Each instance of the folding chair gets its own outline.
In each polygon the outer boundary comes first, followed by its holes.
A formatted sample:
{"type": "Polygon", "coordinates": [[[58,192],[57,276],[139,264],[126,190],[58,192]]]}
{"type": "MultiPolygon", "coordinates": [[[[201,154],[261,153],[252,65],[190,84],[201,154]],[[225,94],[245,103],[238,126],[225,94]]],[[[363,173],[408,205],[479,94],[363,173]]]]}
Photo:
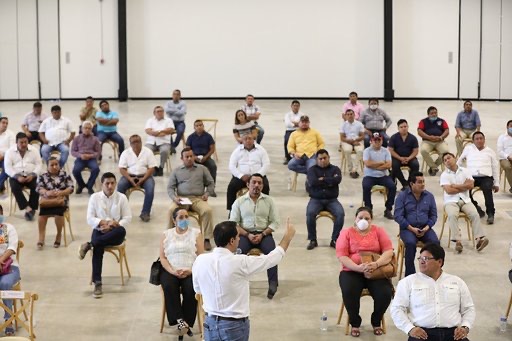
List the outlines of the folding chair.
{"type": "Polygon", "coordinates": [[[0,326],[0,330],[3,330],[13,322],[18,325],[26,329],[29,335],[29,340],[35,340],[36,337],[33,330],[33,324],[34,302],[38,299],[38,295],[35,293],[19,291],[0,291],[0,308],[7,312],[7,313],[11,315],[9,319],[3,321],[3,322],[0,326]],[[16,311],[16,309],[11,310],[4,304],[3,300],[19,300],[22,302],[20,307],[16,311]],[[28,322],[21,319],[21,314],[27,314],[28,311],[28,322]]]}
{"type": "MultiPolygon", "coordinates": [[[[219,119],[213,119],[206,118],[202,119],[197,119],[200,120],[204,123],[209,123],[209,127],[207,128],[205,125],[205,131],[209,133],[213,136],[214,141],[217,142],[216,135],[216,131],[218,120],[219,119]],[[213,131],[213,134],[210,132],[213,131]]],[[[218,163],[218,159],[217,148],[215,148],[215,153],[214,151],[215,159],[218,163]]]]}

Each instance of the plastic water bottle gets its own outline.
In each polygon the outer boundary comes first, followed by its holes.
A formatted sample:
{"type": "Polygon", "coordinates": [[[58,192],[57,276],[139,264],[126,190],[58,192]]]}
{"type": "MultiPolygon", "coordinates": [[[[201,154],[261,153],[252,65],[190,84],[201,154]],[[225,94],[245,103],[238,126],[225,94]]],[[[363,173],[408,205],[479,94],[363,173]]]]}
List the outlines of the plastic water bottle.
{"type": "Polygon", "coordinates": [[[239,255],[242,254],[242,250],[239,248],[237,248],[235,252],[235,255],[239,255]]]}
{"type": "Polygon", "coordinates": [[[506,332],[507,328],[507,318],[504,316],[503,315],[500,319],[500,332],[506,332]]]}
{"type": "Polygon", "coordinates": [[[324,310],[320,320],[320,330],[323,331],[327,331],[328,327],[327,322],[327,315],[325,311],[324,310]]]}

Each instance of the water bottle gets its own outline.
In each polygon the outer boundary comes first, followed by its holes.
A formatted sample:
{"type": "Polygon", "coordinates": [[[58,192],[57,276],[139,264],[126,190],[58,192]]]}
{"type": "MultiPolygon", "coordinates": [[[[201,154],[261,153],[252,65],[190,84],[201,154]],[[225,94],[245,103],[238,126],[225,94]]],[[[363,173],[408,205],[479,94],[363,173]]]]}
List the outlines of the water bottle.
{"type": "Polygon", "coordinates": [[[239,248],[237,248],[235,252],[235,255],[239,255],[242,254],[242,250],[239,248]]]}
{"type": "Polygon", "coordinates": [[[323,331],[327,331],[327,315],[325,311],[324,310],[320,320],[320,330],[323,331]]]}
{"type": "Polygon", "coordinates": [[[504,316],[503,315],[500,319],[500,332],[506,332],[507,328],[507,318],[504,316]]]}

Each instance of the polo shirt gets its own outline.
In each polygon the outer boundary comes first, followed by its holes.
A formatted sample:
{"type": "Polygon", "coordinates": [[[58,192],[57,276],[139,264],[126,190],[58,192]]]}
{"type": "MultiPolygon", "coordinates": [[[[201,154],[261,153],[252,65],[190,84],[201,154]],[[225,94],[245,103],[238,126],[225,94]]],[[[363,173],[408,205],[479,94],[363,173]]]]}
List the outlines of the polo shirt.
{"type": "Polygon", "coordinates": [[[476,126],[481,126],[481,124],[478,112],[475,110],[470,111],[472,112],[467,112],[463,111],[459,112],[456,118],[455,127],[456,128],[458,128],[470,130],[474,130],[478,127],[476,126]]]}
{"type": "MultiPolygon", "coordinates": [[[[363,155],[363,161],[369,161],[367,160],[376,161],[391,161],[391,154],[387,149],[382,147],[377,150],[371,146],[364,150],[363,155]]],[[[364,176],[376,177],[380,177],[387,176],[390,172],[387,170],[379,170],[370,168],[365,165],[364,168],[364,176]]]]}
{"type": "MultiPolygon", "coordinates": [[[[119,116],[117,112],[110,111],[106,113],[102,111],[98,111],[96,114],[96,119],[100,118],[101,119],[109,119],[107,120],[115,119],[119,119],[119,116]]],[[[108,133],[117,131],[117,125],[111,126],[102,125],[100,122],[97,122],[97,131],[99,132],[103,132],[108,133]]]]}
{"type": "MultiPolygon", "coordinates": [[[[469,170],[465,168],[461,167],[457,167],[457,170],[454,172],[447,168],[441,175],[440,179],[440,183],[441,187],[445,185],[456,184],[462,184],[468,179],[474,180],[469,170]]],[[[457,203],[461,199],[466,203],[470,203],[469,190],[455,194],[449,194],[444,190],[444,204],[451,203],[457,203]]]]}
{"type": "Polygon", "coordinates": [[[360,137],[360,133],[364,133],[365,130],[363,124],[359,121],[355,121],[351,123],[347,121],[342,122],[339,131],[340,133],[344,134],[347,139],[351,139],[353,140],[360,137]]]}
{"type": "Polygon", "coordinates": [[[435,121],[431,121],[428,117],[419,122],[418,129],[422,130],[424,132],[428,135],[437,136],[441,136],[446,129],[449,129],[447,122],[443,119],[438,117],[435,121]]]}
{"type": "Polygon", "coordinates": [[[143,175],[147,172],[148,168],[153,168],[158,166],[156,159],[152,151],[148,148],[143,146],[138,156],[135,153],[132,148],[127,149],[121,154],[119,162],[119,168],[126,168],[130,175],[143,175]]]}
{"type": "Polygon", "coordinates": [[[418,140],[415,136],[409,133],[407,134],[405,142],[400,134],[400,133],[394,133],[391,137],[387,145],[392,148],[399,155],[403,157],[407,157],[412,154],[413,150],[419,148],[418,140]]]}
{"type": "Polygon", "coordinates": [[[195,132],[189,135],[185,144],[190,147],[193,151],[195,155],[205,155],[210,151],[210,146],[216,144],[213,138],[208,132],[204,131],[200,136],[195,132]]]}
{"type": "MultiPolygon", "coordinates": [[[[155,131],[161,131],[170,128],[175,128],[173,121],[169,118],[165,117],[159,120],[153,117],[146,121],[145,129],[151,129],[155,131]]],[[[170,134],[163,136],[157,136],[147,135],[146,142],[148,144],[160,146],[164,144],[170,144],[170,134]]]]}

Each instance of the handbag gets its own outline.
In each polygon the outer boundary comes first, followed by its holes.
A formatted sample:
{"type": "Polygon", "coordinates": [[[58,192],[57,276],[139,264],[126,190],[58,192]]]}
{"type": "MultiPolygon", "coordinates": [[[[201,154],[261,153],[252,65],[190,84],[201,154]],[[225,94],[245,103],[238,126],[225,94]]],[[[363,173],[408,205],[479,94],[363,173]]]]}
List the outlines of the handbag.
{"type": "Polygon", "coordinates": [[[160,258],[159,258],[154,262],[153,262],[151,267],[150,274],[149,283],[150,283],[157,286],[161,285],[160,279],[160,275],[162,266],[160,260],[160,258]]]}
{"type": "Polygon", "coordinates": [[[1,270],[0,275],[4,275],[10,273],[11,267],[11,265],[13,262],[12,258],[9,257],[3,264],[1,268],[1,270]]]}
{"type": "MultiPolygon", "coordinates": [[[[367,272],[364,273],[364,276],[369,279],[390,279],[397,276],[397,260],[394,252],[392,258],[388,264],[382,265],[371,273],[367,272]]],[[[376,262],[381,256],[380,254],[371,252],[362,252],[360,254],[362,263],[367,263],[376,262]]]]}
{"type": "Polygon", "coordinates": [[[65,207],[65,201],[64,197],[59,197],[57,198],[40,198],[39,202],[39,206],[42,208],[65,207]]]}

